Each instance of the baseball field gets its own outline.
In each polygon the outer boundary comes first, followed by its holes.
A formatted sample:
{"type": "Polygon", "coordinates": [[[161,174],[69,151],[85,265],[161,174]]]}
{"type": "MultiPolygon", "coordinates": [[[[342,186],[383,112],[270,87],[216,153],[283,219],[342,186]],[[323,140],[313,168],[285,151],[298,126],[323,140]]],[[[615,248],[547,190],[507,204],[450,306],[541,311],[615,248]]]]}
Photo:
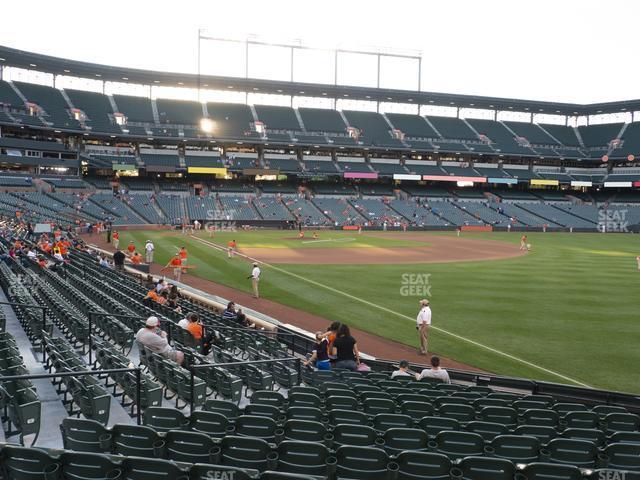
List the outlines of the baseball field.
{"type": "MultiPolygon", "coordinates": [[[[183,279],[200,278],[250,293],[250,260],[262,262],[261,297],[329,320],[340,320],[355,328],[400,343],[417,347],[415,320],[419,299],[429,297],[433,312],[429,351],[493,373],[640,393],[640,350],[637,343],[640,338],[640,275],[635,258],[640,252],[639,238],[632,234],[605,234],[529,233],[530,252],[519,251],[520,233],[465,232],[458,238],[455,233],[321,231],[315,239],[310,231],[300,240],[296,231],[259,231],[217,232],[212,239],[205,231],[188,237],[178,232],[137,230],[120,233],[122,247],[132,240],[140,250],[148,238],[156,244],[156,262],[163,264],[184,244],[189,252],[189,265],[195,265],[183,279]],[[227,259],[226,244],[233,238],[241,255],[227,259]]],[[[368,346],[360,342],[360,349],[366,352],[368,346]]]]}

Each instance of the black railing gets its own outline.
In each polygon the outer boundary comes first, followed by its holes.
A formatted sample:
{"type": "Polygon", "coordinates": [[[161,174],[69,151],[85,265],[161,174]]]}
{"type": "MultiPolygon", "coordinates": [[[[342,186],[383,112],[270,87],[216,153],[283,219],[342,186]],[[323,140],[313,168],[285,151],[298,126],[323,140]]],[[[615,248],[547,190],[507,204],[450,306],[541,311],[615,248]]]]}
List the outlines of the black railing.
{"type": "Polygon", "coordinates": [[[192,365],[189,367],[190,375],[190,409],[193,413],[195,406],[195,374],[196,370],[202,370],[207,368],[251,365],[264,364],[283,362],[290,362],[294,361],[297,362],[298,378],[298,382],[300,382],[302,378],[302,363],[304,359],[297,357],[286,357],[284,358],[270,359],[245,361],[218,363],[205,363],[196,365],[192,365]]]}
{"type": "Polygon", "coordinates": [[[210,325],[204,324],[205,328],[220,331],[243,332],[252,335],[252,334],[261,335],[281,342],[291,349],[293,354],[303,354],[310,353],[316,343],[310,338],[295,332],[288,332],[280,330],[280,326],[275,330],[266,330],[254,329],[246,327],[233,327],[210,325]]]}
{"type": "MultiPolygon", "coordinates": [[[[16,302],[10,302],[0,301],[0,305],[4,305],[21,307],[41,309],[42,313],[42,331],[45,332],[46,330],[46,317],[47,307],[38,305],[16,302]]],[[[41,340],[42,358],[42,362],[44,363],[46,359],[44,341],[41,340]]]]}
{"type": "Polygon", "coordinates": [[[22,375],[0,376],[0,383],[13,381],[24,380],[54,379],[65,377],[72,377],[89,376],[106,375],[120,373],[134,372],[136,377],[136,396],[135,400],[136,408],[136,420],[138,425],[142,424],[141,409],[141,394],[142,376],[141,368],[138,367],[134,368],[121,368],[111,369],[91,370],[60,372],[45,374],[32,374],[22,375]]]}

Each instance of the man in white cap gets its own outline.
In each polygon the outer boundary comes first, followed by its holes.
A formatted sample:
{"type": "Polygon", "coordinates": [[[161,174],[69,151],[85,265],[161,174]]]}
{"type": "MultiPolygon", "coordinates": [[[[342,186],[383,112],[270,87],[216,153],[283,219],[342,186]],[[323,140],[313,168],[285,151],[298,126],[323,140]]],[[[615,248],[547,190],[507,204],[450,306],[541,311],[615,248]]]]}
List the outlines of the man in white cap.
{"type": "Polygon", "coordinates": [[[146,244],[145,245],[145,257],[146,263],[150,264],[151,263],[153,262],[154,250],[155,248],[153,243],[151,240],[147,240],[146,244]]]}
{"type": "Polygon", "coordinates": [[[425,299],[420,301],[421,308],[417,316],[417,324],[416,329],[418,330],[420,341],[420,346],[419,355],[426,355],[427,351],[428,339],[428,331],[431,324],[431,319],[432,315],[431,310],[429,304],[429,300],[425,299]]]}
{"type": "Polygon", "coordinates": [[[257,262],[253,262],[253,268],[251,274],[248,278],[252,281],[253,294],[254,298],[259,298],[259,283],[261,272],[257,262]]]}
{"type": "Polygon", "coordinates": [[[154,353],[157,353],[181,365],[184,360],[184,353],[171,348],[166,337],[167,333],[159,328],[160,323],[158,318],[154,316],[149,316],[145,322],[145,326],[138,331],[135,338],[140,347],[145,347],[154,353]]]}

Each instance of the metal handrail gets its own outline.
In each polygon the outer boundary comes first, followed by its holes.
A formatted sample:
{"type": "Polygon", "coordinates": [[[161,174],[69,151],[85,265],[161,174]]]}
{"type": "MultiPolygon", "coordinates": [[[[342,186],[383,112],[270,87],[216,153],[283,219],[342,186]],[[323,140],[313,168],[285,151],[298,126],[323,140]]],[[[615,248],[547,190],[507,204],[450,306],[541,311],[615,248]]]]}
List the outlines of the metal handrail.
{"type": "Polygon", "coordinates": [[[0,376],[0,382],[5,382],[21,380],[32,380],[63,377],[75,377],[87,375],[93,376],[97,375],[118,373],[135,372],[136,376],[136,402],[137,410],[136,414],[137,420],[137,425],[141,424],[141,367],[136,367],[134,368],[118,368],[112,369],[90,370],[78,371],[62,372],[46,374],[32,374],[22,375],[0,376]]]}

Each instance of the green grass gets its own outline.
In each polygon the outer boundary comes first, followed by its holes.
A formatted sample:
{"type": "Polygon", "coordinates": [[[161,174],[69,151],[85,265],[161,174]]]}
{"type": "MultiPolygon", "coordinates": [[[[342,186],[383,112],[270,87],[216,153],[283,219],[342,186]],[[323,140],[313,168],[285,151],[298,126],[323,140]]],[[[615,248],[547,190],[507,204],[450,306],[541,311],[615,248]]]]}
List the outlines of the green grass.
{"type": "MultiPolygon", "coordinates": [[[[407,297],[401,294],[403,274],[429,274],[434,325],[443,329],[595,387],[640,393],[640,350],[637,346],[640,330],[638,311],[640,278],[634,257],[640,253],[639,237],[629,234],[622,235],[541,233],[528,235],[533,250],[525,256],[505,260],[405,265],[281,265],[263,268],[261,294],[267,298],[407,344],[417,345],[413,319],[417,312],[419,295],[407,297]],[[326,285],[329,289],[310,284],[301,277],[326,285]]],[[[132,231],[121,235],[124,246],[132,238],[140,247],[148,237],[155,241],[158,262],[166,262],[179,245],[186,245],[190,253],[190,263],[199,265],[193,274],[249,292],[248,263],[238,259],[228,260],[225,254],[189,238],[164,232],[132,231]]],[[[432,331],[430,349],[445,356],[497,373],[565,383],[569,381],[440,332],[432,331]]],[[[303,246],[298,240],[281,240],[296,234],[262,231],[233,233],[240,246],[303,246]]],[[[388,246],[407,246],[407,242],[346,232],[320,232],[321,237],[358,237],[358,243],[378,246],[381,240],[388,246]]],[[[465,233],[466,237],[491,239],[519,243],[520,233],[465,233]]],[[[356,242],[334,243],[327,242],[314,245],[318,247],[352,246],[356,242]]],[[[217,234],[216,243],[226,244],[228,235],[217,234]]]]}

